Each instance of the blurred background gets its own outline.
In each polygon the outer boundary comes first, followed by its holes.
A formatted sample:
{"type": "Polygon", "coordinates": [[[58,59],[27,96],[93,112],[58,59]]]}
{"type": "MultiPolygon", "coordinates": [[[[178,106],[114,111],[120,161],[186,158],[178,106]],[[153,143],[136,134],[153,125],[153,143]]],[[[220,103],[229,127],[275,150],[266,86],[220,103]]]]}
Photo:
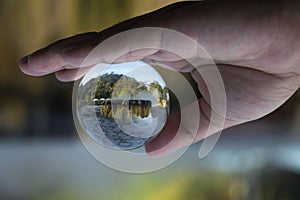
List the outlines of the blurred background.
{"type": "Polygon", "coordinates": [[[194,144],[184,156],[172,165],[160,171],[141,175],[124,174],[107,168],[93,158],[79,141],[73,122],[71,104],[72,83],[62,83],[57,81],[53,75],[42,77],[30,77],[21,73],[18,67],[18,60],[25,55],[59,39],[83,32],[98,31],[131,17],[151,11],[175,1],[171,0],[153,0],[149,1],[131,0],[0,0],[0,156],[0,199],[109,199],[149,200],[154,199],[240,200],[289,200],[300,199],[300,109],[300,93],[295,94],[285,105],[265,118],[224,131],[216,147],[210,155],[200,161],[197,156],[201,144],[194,144]]]}

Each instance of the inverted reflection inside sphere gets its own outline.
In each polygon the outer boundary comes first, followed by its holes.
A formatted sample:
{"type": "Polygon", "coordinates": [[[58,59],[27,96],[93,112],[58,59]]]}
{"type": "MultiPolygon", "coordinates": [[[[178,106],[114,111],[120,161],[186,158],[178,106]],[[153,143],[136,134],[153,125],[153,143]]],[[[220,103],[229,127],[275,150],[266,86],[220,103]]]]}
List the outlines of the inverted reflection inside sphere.
{"type": "Polygon", "coordinates": [[[127,150],[136,148],[145,144],[145,142],[152,138],[160,132],[165,124],[168,115],[169,105],[169,97],[168,90],[164,81],[157,71],[147,63],[141,61],[118,64],[99,64],[92,68],[84,77],[79,84],[77,89],[76,112],[76,116],[80,124],[84,131],[98,143],[107,147],[114,149],[122,149],[127,150]]]}

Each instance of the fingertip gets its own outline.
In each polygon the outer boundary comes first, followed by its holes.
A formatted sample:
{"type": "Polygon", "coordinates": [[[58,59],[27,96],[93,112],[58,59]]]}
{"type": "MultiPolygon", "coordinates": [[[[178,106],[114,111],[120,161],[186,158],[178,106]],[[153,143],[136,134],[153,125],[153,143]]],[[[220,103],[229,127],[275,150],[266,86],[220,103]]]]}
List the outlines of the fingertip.
{"type": "Polygon", "coordinates": [[[184,147],[188,147],[192,144],[197,141],[197,137],[199,128],[200,118],[196,113],[200,111],[194,108],[199,106],[199,101],[195,101],[195,102],[185,107],[179,112],[175,113],[168,117],[167,122],[165,126],[157,137],[150,141],[145,145],[145,150],[147,154],[151,157],[159,157],[171,153],[180,149],[184,147]],[[192,120],[197,117],[199,120],[192,120]]]}
{"type": "Polygon", "coordinates": [[[29,76],[28,72],[27,68],[28,70],[28,62],[27,64],[28,60],[28,56],[24,56],[26,57],[21,58],[19,62],[19,67],[21,71],[25,74],[28,74],[29,76]]]}
{"type": "Polygon", "coordinates": [[[156,151],[152,151],[151,146],[151,145],[146,144],[145,146],[145,150],[148,156],[152,158],[158,158],[164,155],[164,154],[159,153],[156,151]]]}
{"type": "Polygon", "coordinates": [[[154,141],[149,141],[145,146],[145,150],[148,156],[154,158],[162,157],[163,156],[169,153],[169,151],[165,151],[165,149],[163,149],[164,145],[160,144],[160,141],[158,140],[152,140],[154,141]]]}
{"type": "Polygon", "coordinates": [[[20,65],[23,64],[27,63],[28,61],[28,56],[24,56],[24,57],[20,59],[20,62],[19,60],[20,65]]]}
{"type": "Polygon", "coordinates": [[[74,81],[74,80],[67,76],[66,75],[65,71],[67,70],[62,70],[60,71],[59,71],[55,73],[56,79],[62,82],[69,82],[74,81]]]}
{"type": "Polygon", "coordinates": [[[182,144],[182,140],[181,142],[180,138],[175,138],[176,134],[177,133],[174,133],[174,137],[171,139],[164,140],[160,138],[157,138],[152,141],[149,141],[145,146],[145,150],[148,156],[154,158],[156,158],[164,156],[177,150],[183,147],[184,146],[186,146],[186,144],[182,144]]]}
{"type": "Polygon", "coordinates": [[[181,114],[177,113],[168,118],[167,122],[165,126],[161,132],[154,139],[147,142],[145,146],[146,153],[151,157],[159,157],[169,153],[173,151],[174,147],[171,143],[177,134],[181,118],[181,114]]]}
{"type": "Polygon", "coordinates": [[[43,73],[36,72],[32,70],[31,70],[28,64],[28,56],[23,57],[22,59],[20,59],[19,63],[19,67],[22,72],[27,75],[33,76],[37,76],[46,75],[43,73]]]}
{"type": "Polygon", "coordinates": [[[82,68],[75,68],[71,66],[67,65],[63,67],[66,69],[55,72],[55,75],[58,80],[62,82],[68,82],[75,81],[79,79],[85,75],[90,69],[90,67],[82,68]]]}

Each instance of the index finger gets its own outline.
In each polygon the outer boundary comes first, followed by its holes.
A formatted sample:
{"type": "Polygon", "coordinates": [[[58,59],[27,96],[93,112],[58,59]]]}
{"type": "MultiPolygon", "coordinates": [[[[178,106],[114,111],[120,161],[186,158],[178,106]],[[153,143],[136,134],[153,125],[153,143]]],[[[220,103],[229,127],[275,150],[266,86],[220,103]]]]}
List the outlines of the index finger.
{"type": "MultiPolygon", "coordinates": [[[[20,60],[20,69],[25,73],[30,75],[37,76],[43,75],[51,73],[68,68],[70,68],[65,66],[73,66],[73,68],[84,67],[80,64],[93,48],[103,41],[111,36],[124,31],[127,30],[138,27],[153,26],[160,26],[163,20],[152,20],[159,17],[165,14],[174,11],[178,8],[191,4],[191,2],[179,2],[165,7],[150,13],[130,19],[104,30],[98,33],[94,32],[80,34],[75,36],[60,40],[27,56],[20,60]]],[[[124,46],[122,47],[120,43],[119,47],[124,49],[124,46]]],[[[114,53],[112,52],[108,52],[105,54],[114,53]]],[[[127,44],[130,42],[129,40],[127,44]]]]}

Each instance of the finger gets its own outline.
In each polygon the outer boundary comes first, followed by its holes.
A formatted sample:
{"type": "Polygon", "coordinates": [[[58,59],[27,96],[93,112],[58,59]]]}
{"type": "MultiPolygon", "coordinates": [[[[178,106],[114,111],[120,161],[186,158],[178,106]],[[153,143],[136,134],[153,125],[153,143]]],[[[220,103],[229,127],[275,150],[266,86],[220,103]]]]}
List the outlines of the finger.
{"type": "Polygon", "coordinates": [[[86,67],[84,68],[68,69],[64,69],[59,71],[55,73],[56,77],[59,81],[66,82],[74,81],[79,79],[85,75],[91,68],[92,67],[86,67]]]}
{"type": "Polygon", "coordinates": [[[67,64],[63,59],[61,55],[63,50],[67,47],[71,45],[78,44],[84,44],[95,39],[97,33],[86,33],[78,35],[69,38],[60,40],[56,42],[25,57],[20,61],[20,67],[23,72],[32,75],[43,74],[47,74],[63,69],[63,67],[67,64]]]}
{"type": "Polygon", "coordinates": [[[169,61],[165,61],[159,60],[151,59],[148,57],[142,60],[146,61],[145,62],[151,65],[158,66],[171,70],[182,72],[191,72],[196,68],[187,60],[169,61]]]}
{"type": "Polygon", "coordinates": [[[225,120],[224,126],[220,126],[217,122],[212,122],[210,118],[211,114],[210,115],[211,110],[209,104],[206,103],[204,99],[200,99],[198,102],[194,102],[194,104],[198,104],[200,108],[200,118],[197,131],[193,133],[190,132],[191,128],[189,127],[195,125],[187,122],[187,124],[183,128],[179,129],[180,125],[182,122],[182,115],[186,113],[190,114],[195,112],[194,106],[189,105],[180,112],[183,114],[177,113],[171,116],[168,120],[166,125],[157,137],[147,143],[145,147],[146,151],[150,156],[154,157],[158,157],[172,152],[179,149],[190,145],[224,129],[232,126],[237,125],[237,123],[229,120],[225,120]]]}
{"type": "MultiPolygon", "coordinates": [[[[161,18],[166,14],[174,12],[178,9],[183,7],[195,3],[193,2],[178,2],[156,10],[156,11],[127,20],[100,32],[98,38],[95,44],[95,40],[90,44],[85,44],[81,46],[77,45],[71,46],[67,48],[63,51],[63,56],[66,61],[71,64],[75,66],[83,66],[82,63],[83,59],[85,59],[87,54],[98,44],[104,41],[110,37],[117,34],[134,28],[151,26],[163,27],[163,20],[154,20],[157,18],[161,18]]],[[[113,55],[117,54],[122,55],[113,61],[113,63],[134,61],[145,57],[149,55],[154,54],[159,46],[158,41],[162,39],[156,35],[152,36],[150,40],[142,34],[135,38],[133,34],[130,38],[122,38],[125,40],[118,40],[116,39],[108,45],[108,48],[103,46],[103,51],[100,50],[100,54],[99,58],[93,61],[89,61],[88,65],[90,65],[101,62],[112,62],[109,55],[113,55]],[[135,48],[134,44],[138,44],[139,47],[144,45],[138,42],[143,40],[147,41],[148,44],[154,42],[154,49],[150,49],[134,50],[135,48]],[[120,49],[125,49],[133,51],[128,51],[123,54],[118,53],[120,49]],[[116,46],[116,49],[110,50],[110,48],[116,46]],[[117,44],[114,43],[115,40],[117,44]]],[[[148,36],[153,33],[147,33],[148,36]]]]}
{"type": "MultiPolygon", "coordinates": [[[[189,122],[182,116],[186,115],[183,113],[193,113],[195,110],[193,105],[189,105],[180,112],[172,115],[168,120],[166,125],[157,137],[147,143],[145,147],[148,154],[153,157],[160,156],[167,154],[176,150],[182,147],[191,145],[194,141],[197,133],[198,128],[194,129],[195,132],[190,132],[191,128],[189,125],[193,126],[198,125],[193,123],[183,124],[182,120],[185,120],[185,122],[189,122]]],[[[195,102],[196,106],[198,106],[198,102],[195,102]]]]}
{"type": "MultiPolygon", "coordinates": [[[[191,145],[194,141],[197,131],[197,129],[194,129],[195,132],[190,132],[191,127],[187,125],[183,125],[183,129],[182,126],[182,120],[187,120],[182,116],[186,115],[183,113],[188,113],[192,112],[193,113],[195,111],[194,106],[190,105],[181,111],[183,112],[178,112],[169,117],[166,124],[163,129],[156,138],[148,142],[147,143],[145,147],[147,153],[151,156],[155,157],[164,155],[174,151],[182,147],[191,145]]],[[[198,124],[194,124],[192,122],[191,126],[195,126],[196,125],[198,126],[198,124]]],[[[198,102],[193,103],[198,105],[198,102]]]]}
{"type": "Polygon", "coordinates": [[[197,101],[182,109],[180,113],[175,114],[171,116],[167,124],[159,135],[153,140],[148,143],[145,150],[152,156],[158,156],[166,154],[182,147],[191,145],[193,143],[205,138],[225,128],[243,122],[235,122],[227,119],[226,108],[226,99],[225,88],[221,88],[222,80],[217,67],[209,65],[207,66],[202,66],[191,72],[193,78],[198,83],[198,87],[203,97],[197,101]],[[178,126],[182,127],[177,130],[174,129],[178,126]],[[196,124],[197,128],[193,128],[196,124]]]}
{"type": "Polygon", "coordinates": [[[158,61],[181,61],[182,59],[182,57],[175,54],[171,52],[169,52],[162,50],[160,50],[155,53],[147,57],[150,59],[152,59],[158,61]]]}
{"type": "Polygon", "coordinates": [[[151,65],[156,66],[162,67],[167,69],[176,71],[180,71],[184,70],[185,67],[189,65],[189,64],[186,60],[172,61],[165,61],[157,60],[149,58],[150,56],[143,59],[146,63],[147,63],[151,65]]]}
{"type": "MultiPolygon", "coordinates": [[[[20,67],[23,72],[27,74],[34,75],[52,73],[56,71],[62,70],[65,65],[71,65],[77,67],[82,66],[81,64],[84,59],[91,50],[97,45],[104,40],[115,34],[137,27],[150,26],[161,20],[153,20],[158,17],[162,17],[165,13],[173,12],[177,9],[185,5],[191,4],[193,2],[182,2],[170,5],[156,11],[128,20],[114,26],[103,31],[99,33],[86,33],[78,35],[58,41],[42,49],[37,51],[30,55],[25,58],[27,62],[20,61],[20,67]]],[[[103,55],[101,61],[105,63],[105,55],[103,55]]],[[[123,48],[127,46],[123,43],[124,46],[117,46],[123,48]]],[[[113,53],[112,51],[108,51],[107,54],[113,53]]],[[[145,53],[148,54],[147,50],[145,53]]],[[[104,53],[104,49],[102,53],[104,53]]]]}
{"type": "Polygon", "coordinates": [[[20,68],[23,73],[28,75],[35,76],[41,76],[47,74],[45,73],[32,71],[32,69],[30,69],[27,62],[28,58],[26,57],[24,57],[24,58],[20,60],[21,65],[20,65],[21,67],[20,68]]]}
{"type": "MultiPolygon", "coordinates": [[[[198,41],[211,55],[213,59],[230,64],[238,64],[244,66],[272,66],[268,61],[274,61],[274,52],[277,56],[281,46],[274,46],[274,36],[286,28],[278,25],[278,11],[274,7],[270,7],[268,3],[254,3],[250,2],[246,5],[244,3],[237,3],[231,4],[219,2],[216,7],[215,2],[183,2],[174,4],[148,14],[131,19],[116,25],[99,33],[84,34],[60,41],[29,56],[27,65],[32,70],[27,72],[22,63],[20,63],[22,69],[29,74],[33,71],[37,72],[50,73],[63,69],[63,66],[70,64],[76,67],[83,66],[82,63],[88,52],[99,43],[113,35],[138,27],[163,27],[175,30],[185,34],[198,41]],[[254,19],[249,24],[249,17],[254,19]],[[257,15],[262,17],[258,20],[257,15]]],[[[130,55],[125,55],[130,51],[144,45],[152,47],[155,49],[167,46],[172,46],[176,49],[183,50],[184,54],[188,55],[192,55],[196,50],[181,40],[172,39],[172,37],[161,37],[159,33],[155,33],[149,32],[135,37],[135,33],[131,36],[120,37],[109,45],[109,42],[100,49],[98,58],[93,61],[100,62],[111,62],[117,60],[116,55],[120,56],[124,55],[125,61],[130,60],[130,55]],[[146,42],[140,42],[146,39],[146,42]],[[149,36],[153,33],[153,37],[149,36]]],[[[149,52],[147,51],[134,59],[142,58],[149,56],[149,52]]],[[[166,56],[161,54],[157,54],[157,56],[166,56]]],[[[282,59],[282,55],[276,59],[282,59]]]]}

